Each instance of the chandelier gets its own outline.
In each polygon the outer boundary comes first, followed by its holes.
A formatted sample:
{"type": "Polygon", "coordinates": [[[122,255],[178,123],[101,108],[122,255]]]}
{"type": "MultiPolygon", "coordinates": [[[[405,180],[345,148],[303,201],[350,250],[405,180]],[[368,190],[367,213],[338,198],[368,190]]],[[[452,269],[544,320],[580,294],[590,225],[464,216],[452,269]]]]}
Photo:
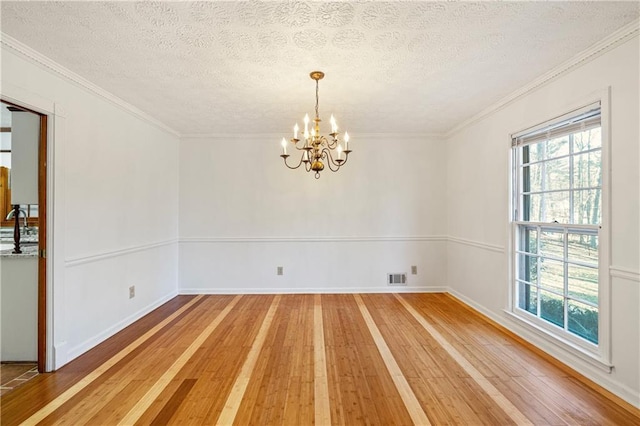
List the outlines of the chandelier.
{"type": "Polygon", "coordinates": [[[347,162],[348,156],[351,151],[349,148],[349,136],[347,132],[344,133],[344,149],[338,138],[338,127],[332,114],[330,120],[331,127],[330,140],[320,134],[320,121],[318,107],[318,81],[324,77],[324,73],[320,71],[312,71],[309,76],[316,82],[316,93],[315,116],[314,122],[309,130],[309,117],[307,113],[304,118],[304,131],[301,136],[302,140],[298,139],[298,133],[300,129],[296,123],[293,129],[293,138],[289,139],[295,150],[300,151],[300,160],[297,165],[293,166],[286,161],[291,156],[287,154],[287,142],[284,137],[281,142],[284,153],[280,155],[283,159],[286,166],[291,169],[296,169],[303,165],[307,172],[314,171],[316,180],[320,177],[320,172],[324,170],[326,164],[332,172],[336,172],[347,162]]]}

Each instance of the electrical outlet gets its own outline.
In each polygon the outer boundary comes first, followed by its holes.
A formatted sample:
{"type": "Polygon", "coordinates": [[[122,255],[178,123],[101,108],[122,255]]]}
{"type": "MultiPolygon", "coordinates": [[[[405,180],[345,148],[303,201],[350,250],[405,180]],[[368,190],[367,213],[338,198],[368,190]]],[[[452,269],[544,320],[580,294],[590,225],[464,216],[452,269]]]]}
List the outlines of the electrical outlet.
{"type": "Polygon", "coordinates": [[[411,268],[411,274],[413,275],[417,275],[417,267],[416,265],[412,265],[411,268]]]}
{"type": "Polygon", "coordinates": [[[129,289],[129,298],[131,299],[135,297],[135,286],[130,286],[129,289]]]}
{"type": "Polygon", "coordinates": [[[283,275],[283,268],[282,266],[278,266],[277,269],[277,275],[281,275],[279,276],[283,275]]]}

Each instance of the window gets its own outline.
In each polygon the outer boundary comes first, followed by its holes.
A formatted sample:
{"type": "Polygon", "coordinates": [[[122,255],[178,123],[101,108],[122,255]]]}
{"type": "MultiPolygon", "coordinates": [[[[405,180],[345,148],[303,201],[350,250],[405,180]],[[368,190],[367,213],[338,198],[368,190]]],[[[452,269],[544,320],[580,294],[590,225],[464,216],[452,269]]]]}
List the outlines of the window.
{"type": "Polygon", "coordinates": [[[600,284],[601,230],[603,207],[602,191],[603,186],[602,135],[600,102],[514,136],[512,141],[513,159],[513,280],[514,290],[513,311],[565,339],[591,349],[597,348],[600,341],[601,288],[600,284]]]}

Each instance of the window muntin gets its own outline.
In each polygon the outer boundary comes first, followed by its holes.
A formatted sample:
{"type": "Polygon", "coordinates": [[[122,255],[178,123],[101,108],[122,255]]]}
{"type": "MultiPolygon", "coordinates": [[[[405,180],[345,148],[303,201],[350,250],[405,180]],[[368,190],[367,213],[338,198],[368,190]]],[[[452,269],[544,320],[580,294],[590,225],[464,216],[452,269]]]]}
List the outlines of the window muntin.
{"type": "Polygon", "coordinates": [[[545,131],[544,125],[532,133],[514,139],[514,237],[515,241],[514,266],[515,309],[529,315],[559,333],[596,346],[599,341],[599,234],[602,217],[602,136],[599,107],[565,121],[564,132],[562,123],[557,123],[545,131]]]}

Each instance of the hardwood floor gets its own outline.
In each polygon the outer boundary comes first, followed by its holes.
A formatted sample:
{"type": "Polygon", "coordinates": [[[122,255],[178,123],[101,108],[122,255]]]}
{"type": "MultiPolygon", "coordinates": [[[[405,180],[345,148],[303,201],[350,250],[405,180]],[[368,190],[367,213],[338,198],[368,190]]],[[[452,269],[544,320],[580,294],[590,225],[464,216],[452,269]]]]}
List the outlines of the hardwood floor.
{"type": "Polygon", "coordinates": [[[446,294],[347,294],[339,295],[269,295],[179,296],[55,373],[39,375],[21,387],[0,397],[1,425],[28,424],[114,425],[119,424],[283,424],[288,425],[325,424],[518,425],[530,424],[577,425],[640,425],[640,412],[629,405],[618,405],[584,378],[527,346],[446,294]]]}

